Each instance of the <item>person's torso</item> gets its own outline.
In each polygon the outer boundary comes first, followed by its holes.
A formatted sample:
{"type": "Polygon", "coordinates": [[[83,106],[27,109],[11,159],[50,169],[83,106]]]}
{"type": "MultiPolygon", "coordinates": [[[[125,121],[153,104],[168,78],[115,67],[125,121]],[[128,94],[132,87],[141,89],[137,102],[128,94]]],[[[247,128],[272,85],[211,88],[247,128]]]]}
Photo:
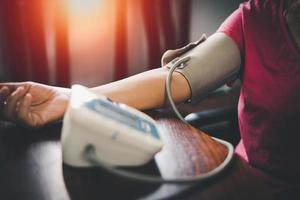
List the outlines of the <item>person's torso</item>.
{"type": "Polygon", "coordinates": [[[243,81],[238,108],[241,135],[249,161],[252,165],[278,174],[284,176],[292,176],[295,172],[300,178],[300,162],[297,157],[300,152],[300,145],[298,141],[300,138],[300,53],[289,32],[283,15],[284,0],[255,0],[243,5],[243,21],[245,49],[244,61],[242,77],[243,81]]]}

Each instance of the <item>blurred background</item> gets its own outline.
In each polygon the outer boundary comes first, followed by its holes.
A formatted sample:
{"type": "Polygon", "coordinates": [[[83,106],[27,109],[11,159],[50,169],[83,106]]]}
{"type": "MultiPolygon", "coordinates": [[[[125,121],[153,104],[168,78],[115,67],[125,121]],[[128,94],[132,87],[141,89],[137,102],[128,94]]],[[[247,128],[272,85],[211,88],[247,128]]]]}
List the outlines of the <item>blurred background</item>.
{"type": "Polygon", "coordinates": [[[213,33],[232,11],[236,9],[242,1],[238,0],[225,1],[221,0],[0,0],[0,81],[35,81],[48,84],[68,87],[72,84],[79,83],[90,87],[103,84],[129,76],[146,70],[160,67],[160,59],[164,51],[180,47],[191,41],[197,40],[203,32],[209,35],[213,33]]]}

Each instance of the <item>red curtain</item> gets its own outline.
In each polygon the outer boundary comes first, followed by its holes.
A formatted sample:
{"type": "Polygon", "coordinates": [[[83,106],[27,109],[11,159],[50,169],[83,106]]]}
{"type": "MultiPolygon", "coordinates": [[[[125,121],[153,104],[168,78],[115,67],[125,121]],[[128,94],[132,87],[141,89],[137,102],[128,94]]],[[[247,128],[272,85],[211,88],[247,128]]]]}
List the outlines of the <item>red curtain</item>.
{"type": "MultiPolygon", "coordinates": [[[[5,62],[8,69],[10,81],[23,81],[30,80],[48,84],[54,84],[61,86],[69,86],[71,81],[70,74],[69,27],[68,14],[63,4],[66,0],[55,0],[56,7],[55,12],[55,78],[54,83],[50,79],[46,43],[45,32],[44,13],[45,1],[39,0],[0,0],[0,24],[2,31],[1,46],[3,46],[5,62]]],[[[189,36],[191,9],[191,0],[136,0],[135,2],[139,5],[142,12],[142,20],[144,25],[148,50],[149,69],[160,67],[160,60],[163,52],[168,49],[173,49],[181,46],[185,44],[189,41],[189,36]],[[178,9],[174,10],[174,4],[178,9]],[[164,42],[161,42],[162,37],[164,42]]],[[[114,80],[118,80],[129,76],[128,55],[128,6],[129,0],[116,0],[116,20],[114,49],[114,80]]]]}
{"type": "MultiPolygon", "coordinates": [[[[47,84],[49,84],[49,72],[46,48],[45,28],[44,17],[44,6],[45,1],[37,0],[1,0],[0,3],[1,27],[2,33],[1,44],[4,50],[5,63],[9,73],[9,81],[25,81],[29,80],[47,84]]],[[[70,79],[69,76],[68,33],[67,18],[66,13],[62,14],[61,10],[60,1],[56,1],[57,5],[56,14],[57,18],[55,30],[56,30],[56,68],[57,74],[56,79],[56,85],[65,86],[69,86],[70,79]]]]}
{"type": "Polygon", "coordinates": [[[68,13],[66,8],[64,5],[65,1],[61,0],[57,0],[59,1],[56,1],[55,14],[55,47],[56,47],[55,51],[56,57],[55,55],[56,61],[55,59],[56,73],[55,75],[56,79],[56,85],[63,87],[69,87],[70,85],[71,78],[70,77],[70,64],[69,37],[68,39],[69,34],[69,30],[68,13]]]}
{"type": "Polygon", "coordinates": [[[20,1],[8,0],[2,0],[0,4],[0,10],[2,21],[1,20],[3,36],[1,43],[4,47],[4,52],[9,73],[11,81],[17,81],[34,80],[39,82],[48,83],[47,62],[45,43],[45,36],[43,24],[42,10],[40,8],[43,1],[37,0],[20,1]]]}
{"type": "Polygon", "coordinates": [[[115,37],[116,35],[115,44],[115,61],[114,74],[114,78],[115,80],[119,80],[128,76],[128,66],[127,51],[128,47],[127,42],[127,11],[127,0],[123,0],[121,1],[117,1],[116,6],[116,30],[115,37]]]}
{"type": "MultiPolygon", "coordinates": [[[[148,50],[149,69],[157,68],[160,67],[160,60],[164,51],[180,47],[189,42],[191,10],[191,0],[141,0],[138,2],[141,6],[143,21],[145,27],[148,50]],[[175,24],[176,22],[176,18],[174,18],[174,6],[181,9],[179,10],[175,10],[175,15],[177,15],[177,22],[179,25],[179,30],[176,30],[175,24]],[[164,44],[160,43],[161,36],[164,40],[164,44]]],[[[126,20],[127,0],[117,1],[117,21],[116,34],[115,69],[115,80],[117,80],[126,77],[128,70],[127,51],[126,36],[127,38],[126,20]]]]}
{"type": "Polygon", "coordinates": [[[159,25],[158,21],[162,18],[159,16],[159,12],[156,8],[160,3],[166,0],[161,1],[155,0],[152,1],[142,0],[141,3],[143,18],[146,33],[148,48],[149,67],[150,69],[157,68],[159,65],[159,59],[161,55],[161,47],[159,41],[159,25]]]}
{"type": "Polygon", "coordinates": [[[181,0],[177,2],[179,3],[178,7],[180,8],[180,12],[178,12],[179,16],[179,25],[180,29],[179,34],[179,39],[176,44],[177,44],[177,47],[181,47],[185,45],[189,42],[190,38],[191,19],[192,13],[192,0],[181,0]]]}
{"type": "Polygon", "coordinates": [[[142,6],[144,22],[146,29],[148,48],[149,46],[149,55],[148,55],[150,63],[149,64],[151,69],[156,68],[160,66],[160,60],[163,52],[169,49],[177,48],[185,44],[189,41],[190,27],[191,5],[191,0],[179,0],[175,1],[171,0],[152,0],[154,1],[142,0],[142,6]],[[173,12],[178,16],[179,31],[175,27],[176,20],[174,17],[173,12]],[[162,46],[159,42],[162,36],[165,42],[162,46]],[[172,10],[173,6],[176,8],[180,8],[180,10],[172,10]],[[160,28],[163,31],[159,32],[160,28]]]}

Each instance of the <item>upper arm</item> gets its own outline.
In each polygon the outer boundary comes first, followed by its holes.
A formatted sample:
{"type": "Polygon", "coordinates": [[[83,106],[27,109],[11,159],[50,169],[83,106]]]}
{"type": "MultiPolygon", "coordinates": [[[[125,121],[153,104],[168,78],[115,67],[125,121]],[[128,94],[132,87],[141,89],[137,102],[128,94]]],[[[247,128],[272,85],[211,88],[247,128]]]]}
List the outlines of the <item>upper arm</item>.
{"type": "Polygon", "coordinates": [[[243,58],[245,54],[243,19],[243,6],[240,6],[237,10],[232,13],[221,25],[215,34],[211,36],[205,41],[188,53],[193,58],[183,70],[178,70],[188,81],[191,91],[192,100],[200,98],[209,92],[226,83],[235,79],[243,63],[243,58]]]}
{"type": "Polygon", "coordinates": [[[191,91],[192,100],[198,99],[205,95],[209,92],[221,86],[225,83],[235,78],[240,68],[241,62],[241,54],[239,49],[235,41],[224,33],[216,33],[211,36],[204,42],[186,54],[190,56],[191,58],[184,69],[176,70],[179,72],[186,78],[189,84],[191,91]]]}

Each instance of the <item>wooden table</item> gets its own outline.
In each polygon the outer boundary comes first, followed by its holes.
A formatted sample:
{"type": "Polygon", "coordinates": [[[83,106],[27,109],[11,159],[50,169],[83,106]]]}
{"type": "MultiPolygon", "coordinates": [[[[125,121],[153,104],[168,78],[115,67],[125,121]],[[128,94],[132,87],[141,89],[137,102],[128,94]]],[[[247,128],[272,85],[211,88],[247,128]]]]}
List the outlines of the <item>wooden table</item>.
{"type": "MultiPolygon", "coordinates": [[[[60,200],[69,199],[135,199],[139,198],[150,199],[162,199],[166,198],[183,199],[201,199],[205,200],[220,199],[237,200],[244,199],[270,199],[269,192],[272,188],[261,178],[256,176],[255,170],[237,157],[229,168],[215,180],[195,185],[151,185],[131,182],[105,174],[99,169],[85,169],[73,168],[62,163],[60,140],[61,124],[53,125],[36,131],[28,130],[10,123],[0,122],[0,199],[60,200]]],[[[181,177],[187,175],[191,176],[200,174],[212,169],[222,162],[227,152],[225,147],[217,143],[202,132],[182,123],[176,119],[166,116],[162,111],[154,111],[149,113],[156,119],[162,133],[165,147],[156,157],[154,161],[143,167],[132,170],[152,174],[161,174],[165,177],[181,177]]]]}

